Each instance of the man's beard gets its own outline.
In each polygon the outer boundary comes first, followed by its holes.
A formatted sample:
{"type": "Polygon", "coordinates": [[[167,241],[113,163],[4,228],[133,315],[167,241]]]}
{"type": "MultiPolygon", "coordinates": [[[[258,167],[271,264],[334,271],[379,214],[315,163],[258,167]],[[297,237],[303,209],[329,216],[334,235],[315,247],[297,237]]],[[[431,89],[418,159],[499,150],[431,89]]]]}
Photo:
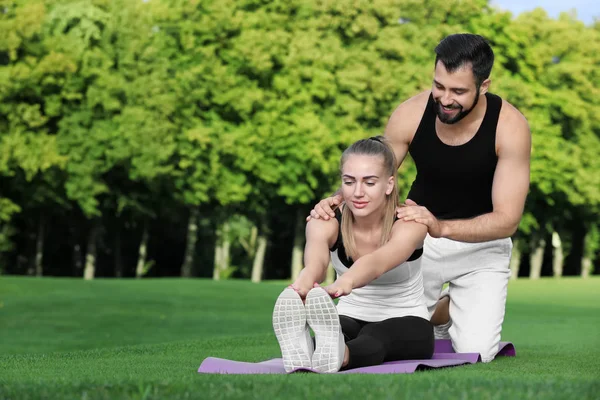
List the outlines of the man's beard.
{"type": "Polygon", "coordinates": [[[473,104],[468,110],[464,110],[461,105],[453,106],[453,108],[458,110],[458,113],[452,117],[445,113],[442,109],[442,104],[435,100],[435,110],[438,117],[442,123],[447,124],[454,124],[458,122],[468,115],[475,107],[477,105],[479,98],[479,94],[477,94],[473,104]]]}

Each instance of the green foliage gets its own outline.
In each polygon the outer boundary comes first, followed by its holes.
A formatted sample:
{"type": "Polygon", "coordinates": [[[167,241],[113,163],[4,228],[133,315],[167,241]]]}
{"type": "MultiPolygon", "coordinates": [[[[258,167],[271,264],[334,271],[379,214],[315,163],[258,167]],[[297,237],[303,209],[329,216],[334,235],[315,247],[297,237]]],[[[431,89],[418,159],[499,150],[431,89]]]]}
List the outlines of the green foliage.
{"type": "Polygon", "coordinates": [[[151,261],[147,261],[143,266],[141,276],[146,276],[155,264],[155,261],[153,260],[149,260],[151,261]]]}
{"type": "Polygon", "coordinates": [[[0,254],[6,252],[10,251],[12,248],[12,244],[10,240],[11,237],[15,232],[13,228],[10,224],[10,222],[12,215],[21,211],[19,206],[8,199],[0,197],[0,254]]]}
{"type": "Polygon", "coordinates": [[[587,236],[586,237],[584,245],[584,255],[589,258],[593,261],[596,257],[597,254],[600,249],[600,228],[597,223],[591,226],[587,236]]]}
{"type": "MultiPolygon", "coordinates": [[[[447,34],[473,31],[489,38],[497,59],[492,76],[492,89],[518,108],[527,117],[532,132],[531,191],[518,235],[543,235],[546,230],[560,230],[568,248],[570,223],[585,219],[586,229],[596,229],[600,212],[600,31],[598,25],[586,26],[566,14],[553,20],[541,8],[515,17],[490,7],[486,0],[374,0],[333,1],[179,0],[126,1],[122,0],[20,0],[0,5],[0,179],[7,190],[2,192],[0,252],[7,252],[12,217],[20,212],[26,220],[37,218],[41,209],[62,213],[78,208],[87,219],[121,217],[135,225],[179,209],[198,207],[219,209],[209,218],[222,222],[228,213],[242,213],[250,225],[265,231],[274,203],[306,208],[338,187],[338,164],[341,151],[354,140],[382,132],[391,112],[402,101],[431,86],[435,45],[447,34]]],[[[401,167],[398,182],[405,196],[417,171],[409,157],[401,167]]]]}

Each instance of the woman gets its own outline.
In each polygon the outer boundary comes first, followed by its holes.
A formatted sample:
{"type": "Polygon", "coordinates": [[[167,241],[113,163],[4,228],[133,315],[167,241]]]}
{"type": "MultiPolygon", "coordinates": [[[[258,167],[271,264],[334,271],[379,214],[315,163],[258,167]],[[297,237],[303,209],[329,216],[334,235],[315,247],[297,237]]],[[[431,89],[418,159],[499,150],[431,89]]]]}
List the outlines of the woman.
{"type": "Polygon", "coordinates": [[[433,329],[424,301],[420,259],[427,226],[418,223],[395,220],[395,210],[398,204],[398,194],[396,178],[396,164],[393,152],[383,137],[378,136],[356,142],[344,151],[341,160],[342,196],[345,204],[335,220],[311,219],[306,227],[305,267],[293,284],[282,292],[276,303],[273,315],[274,330],[280,345],[286,371],[302,368],[310,368],[322,372],[333,372],[398,360],[431,358],[434,347],[433,329]],[[325,279],[330,259],[337,274],[337,281],[324,288],[317,285],[325,279]],[[310,336],[309,327],[315,332],[316,350],[310,336]],[[340,298],[336,309],[331,297],[340,298]]]}

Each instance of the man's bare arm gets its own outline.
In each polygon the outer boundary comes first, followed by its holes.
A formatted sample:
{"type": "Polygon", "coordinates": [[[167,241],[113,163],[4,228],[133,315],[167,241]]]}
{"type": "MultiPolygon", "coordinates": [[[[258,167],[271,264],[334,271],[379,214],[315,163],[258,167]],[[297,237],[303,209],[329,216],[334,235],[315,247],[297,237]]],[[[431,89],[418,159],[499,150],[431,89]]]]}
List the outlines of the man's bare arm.
{"type": "Polygon", "coordinates": [[[422,116],[426,107],[430,91],[425,91],[405,101],[396,108],[389,119],[385,129],[384,135],[394,150],[398,169],[408,153],[410,144],[419,125],[422,116]]]}

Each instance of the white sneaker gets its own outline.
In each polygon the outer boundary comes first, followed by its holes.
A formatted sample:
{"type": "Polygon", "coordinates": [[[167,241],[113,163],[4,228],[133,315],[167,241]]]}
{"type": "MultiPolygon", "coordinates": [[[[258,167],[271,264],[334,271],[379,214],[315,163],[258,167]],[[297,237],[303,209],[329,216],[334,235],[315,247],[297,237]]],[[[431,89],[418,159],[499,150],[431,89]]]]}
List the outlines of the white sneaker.
{"type": "Polygon", "coordinates": [[[306,298],[307,321],[309,325],[315,333],[316,347],[312,359],[312,368],[317,371],[326,373],[339,371],[343,363],[345,351],[345,343],[341,328],[339,317],[335,304],[328,293],[322,287],[317,287],[310,290],[306,298]]]}
{"type": "Polygon", "coordinates": [[[311,360],[314,350],[314,346],[310,334],[306,319],[306,310],[301,298],[292,288],[286,288],[280,295],[275,304],[273,315],[273,328],[281,349],[284,366],[286,372],[290,372],[296,369],[302,368],[309,369],[312,367],[311,360]]]}
{"type": "MultiPolygon", "coordinates": [[[[452,325],[452,320],[450,319],[446,324],[440,325],[435,325],[434,328],[434,338],[437,339],[450,339],[450,336],[448,331],[449,329],[452,325]]],[[[438,301],[444,298],[445,297],[450,297],[449,294],[449,287],[446,287],[439,296],[438,301]]]]}

